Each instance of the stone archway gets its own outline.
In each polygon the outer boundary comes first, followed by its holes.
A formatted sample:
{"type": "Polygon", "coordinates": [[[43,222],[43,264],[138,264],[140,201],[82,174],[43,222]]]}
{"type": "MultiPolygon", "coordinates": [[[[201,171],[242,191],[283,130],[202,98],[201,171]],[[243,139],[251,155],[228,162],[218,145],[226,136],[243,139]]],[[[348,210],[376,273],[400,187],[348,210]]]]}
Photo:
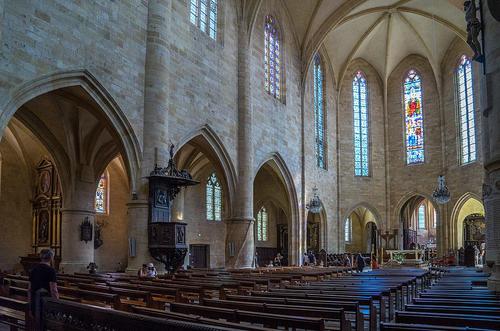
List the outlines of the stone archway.
{"type": "Polygon", "coordinates": [[[276,179],[276,187],[280,187],[280,190],[283,200],[280,204],[287,218],[287,230],[286,228],[288,247],[288,263],[292,265],[300,263],[300,250],[304,249],[305,239],[300,237],[300,230],[298,206],[298,201],[295,186],[291,174],[279,153],[273,153],[261,163],[254,178],[254,201],[257,202],[264,196],[268,196],[271,194],[264,194],[260,195],[256,190],[256,183],[259,173],[267,173],[269,177],[276,179]]]}
{"type": "Polygon", "coordinates": [[[480,198],[476,195],[472,193],[466,193],[460,197],[454,207],[452,212],[451,219],[453,223],[452,229],[453,247],[458,250],[460,247],[464,247],[464,221],[468,216],[473,215],[482,215],[484,218],[485,212],[484,207],[482,203],[480,198]]]}
{"type": "Polygon", "coordinates": [[[441,245],[438,240],[439,236],[439,232],[443,225],[440,221],[440,211],[437,205],[431,198],[426,195],[418,193],[414,193],[401,200],[398,208],[396,209],[399,222],[399,243],[398,245],[400,249],[410,249],[411,247],[424,246],[434,250],[438,249],[437,245],[441,245]]]}
{"type": "Polygon", "coordinates": [[[215,133],[209,126],[205,125],[189,134],[181,140],[175,152],[174,158],[178,168],[188,170],[195,180],[200,181],[200,185],[183,188],[173,201],[172,208],[172,216],[174,220],[187,223],[186,242],[189,246],[189,251],[185,261],[186,265],[197,265],[201,263],[207,267],[224,267],[226,263],[226,245],[225,241],[227,230],[226,220],[232,216],[235,185],[235,174],[232,162],[226,150],[221,141],[215,133]],[[206,193],[208,183],[219,185],[220,189],[216,191],[217,197],[213,196],[215,192],[206,193]],[[207,197],[211,197],[209,202],[207,197]]]}
{"type": "Polygon", "coordinates": [[[121,155],[126,175],[131,187],[126,194],[128,200],[135,187],[135,181],[139,167],[140,148],[134,132],[126,117],[112,98],[88,71],[69,71],[41,77],[23,85],[14,91],[9,100],[3,100],[0,115],[0,133],[8,132],[8,126],[16,125],[32,135],[46,150],[59,172],[63,199],[61,234],[62,261],[61,266],[65,272],[84,271],[89,262],[94,262],[94,253],[93,240],[81,242],[79,226],[84,220],[88,220],[92,226],[95,216],[94,202],[97,182],[104,168],[117,156],[121,155]]]}

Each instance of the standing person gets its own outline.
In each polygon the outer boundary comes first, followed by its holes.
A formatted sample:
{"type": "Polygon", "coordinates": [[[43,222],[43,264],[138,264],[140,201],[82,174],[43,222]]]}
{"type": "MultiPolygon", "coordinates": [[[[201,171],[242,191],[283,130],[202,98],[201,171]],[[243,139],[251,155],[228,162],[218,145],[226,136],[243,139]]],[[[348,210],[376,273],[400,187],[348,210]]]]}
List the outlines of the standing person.
{"type": "Polygon", "coordinates": [[[316,259],[315,255],[312,250],[310,250],[308,256],[309,260],[309,264],[315,266],[316,264],[316,259]]]}
{"type": "Polygon", "coordinates": [[[371,266],[372,270],[379,269],[379,265],[376,258],[375,254],[372,254],[371,259],[371,266]]]}
{"type": "Polygon", "coordinates": [[[38,290],[45,289],[50,295],[53,298],[59,299],[59,295],[57,286],[56,271],[51,265],[53,263],[54,253],[49,249],[41,249],[40,256],[41,262],[32,269],[29,276],[28,295],[28,301],[30,302],[31,316],[32,318],[35,311],[36,305],[36,294],[38,290]]]}
{"type": "Polygon", "coordinates": [[[352,267],[352,264],[350,259],[348,255],[349,254],[344,254],[343,257],[344,258],[343,262],[343,266],[348,267],[352,267]]]}
{"type": "Polygon", "coordinates": [[[304,252],[303,257],[303,264],[304,266],[308,266],[310,262],[309,257],[307,253],[308,252],[304,252]]]}
{"type": "Polygon", "coordinates": [[[365,261],[361,254],[359,253],[358,252],[356,259],[357,264],[357,268],[358,272],[362,272],[365,266],[365,261]]]}

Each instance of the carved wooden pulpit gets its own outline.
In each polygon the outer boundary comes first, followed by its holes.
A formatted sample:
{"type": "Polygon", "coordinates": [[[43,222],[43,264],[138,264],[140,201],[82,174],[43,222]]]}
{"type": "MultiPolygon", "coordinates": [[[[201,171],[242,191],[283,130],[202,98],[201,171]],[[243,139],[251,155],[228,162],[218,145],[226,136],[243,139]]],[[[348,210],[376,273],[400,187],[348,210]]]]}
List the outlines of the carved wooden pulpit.
{"type": "Polygon", "coordinates": [[[186,170],[178,171],[173,160],[173,145],[171,145],[170,152],[170,159],[167,167],[163,168],[156,166],[149,176],[149,204],[148,227],[148,245],[151,256],[156,260],[163,263],[167,271],[171,273],[175,272],[183,263],[187,251],[186,234],[186,223],[178,222],[171,222],[171,215],[170,211],[171,203],[182,187],[199,184],[199,182],[192,179],[191,175],[186,170]]]}

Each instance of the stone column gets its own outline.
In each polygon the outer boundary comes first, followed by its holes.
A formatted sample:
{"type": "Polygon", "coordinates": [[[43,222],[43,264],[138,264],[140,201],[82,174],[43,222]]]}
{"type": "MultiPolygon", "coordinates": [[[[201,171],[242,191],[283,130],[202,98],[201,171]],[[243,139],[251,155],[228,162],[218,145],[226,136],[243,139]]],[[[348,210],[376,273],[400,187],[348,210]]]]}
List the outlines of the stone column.
{"type": "Polygon", "coordinates": [[[87,217],[94,227],[95,214],[95,210],[62,209],[62,213],[61,222],[62,260],[59,267],[60,271],[65,273],[86,272],[86,268],[90,262],[94,262],[94,238],[89,242],[81,241],[80,232],[80,227],[82,223],[87,217]]]}
{"type": "Polygon", "coordinates": [[[143,155],[138,183],[137,201],[133,201],[128,204],[129,210],[129,240],[136,242],[136,257],[129,257],[127,271],[134,272],[144,263],[152,261],[148,248],[147,234],[148,210],[147,202],[148,196],[148,184],[146,178],[153,169],[156,162],[160,166],[166,166],[168,159],[168,88],[169,76],[168,67],[170,59],[170,53],[168,49],[168,37],[169,33],[168,26],[168,15],[171,11],[171,0],[148,0],[148,13],[146,49],[144,99],[143,155]]]}
{"type": "Polygon", "coordinates": [[[95,211],[94,201],[95,199],[96,183],[92,181],[92,176],[88,173],[88,177],[86,181],[82,180],[77,180],[70,191],[65,194],[63,202],[64,204],[61,213],[61,257],[60,270],[66,273],[83,272],[87,272],[86,268],[90,262],[94,262],[94,234],[91,241],[86,242],[81,240],[81,225],[87,217],[94,229],[95,211]]]}
{"type": "Polygon", "coordinates": [[[485,55],[485,74],[482,81],[482,98],[483,124],[482,128],[483,148],[484,165],[486,170],[486,178],[483,187],[483,196],[485,208],[486,228],[486,263],[491,269],[492,274],[488,282],[489,288],[500,292],[500,92],[500,46],[500,22],[493,18],[484,1],[483,3],[483,16],[484,32],[483,51],[485,55]]]}
{"type": "Polygon", "coordinates": [[[240,20],[238,30],[238,149],[238,183],[236,191],[234,210],[234,215],[227,222],[226,263],[226,267],[243,268],[252,267],[255,252],[254,233],[253,202],[253,156],[252,133],[252,118],[253,113],[251,105],[250,66],[250,39],[243,20],[240,20]]]}

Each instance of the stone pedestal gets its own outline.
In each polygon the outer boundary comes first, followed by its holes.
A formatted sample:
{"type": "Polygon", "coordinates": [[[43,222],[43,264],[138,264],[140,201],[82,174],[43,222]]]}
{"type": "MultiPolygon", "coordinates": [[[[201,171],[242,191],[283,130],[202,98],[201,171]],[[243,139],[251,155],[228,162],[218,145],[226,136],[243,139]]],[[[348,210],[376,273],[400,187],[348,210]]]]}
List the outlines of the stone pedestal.
{"type": "Polygon", "coordinates": [[[254,219],[232,219],[227,221],[226,220],[227,227],[226,250],[226,267],[231,268],[250,268],[254,267],[255,242],[254,239],[254,219]]]}
{"type": "Polygon", "coordinates": [[[95,211],[63,209],[62,212],[62,236],[62,259],[58,270],[65,273],[86,272],[86,268],[90,262],[94,262],[94,238],[89,242],[81,241],[80,235],[81,235],[80,227],[82,223],[87,217],[93,226],[94,225],[95,211]]]}

